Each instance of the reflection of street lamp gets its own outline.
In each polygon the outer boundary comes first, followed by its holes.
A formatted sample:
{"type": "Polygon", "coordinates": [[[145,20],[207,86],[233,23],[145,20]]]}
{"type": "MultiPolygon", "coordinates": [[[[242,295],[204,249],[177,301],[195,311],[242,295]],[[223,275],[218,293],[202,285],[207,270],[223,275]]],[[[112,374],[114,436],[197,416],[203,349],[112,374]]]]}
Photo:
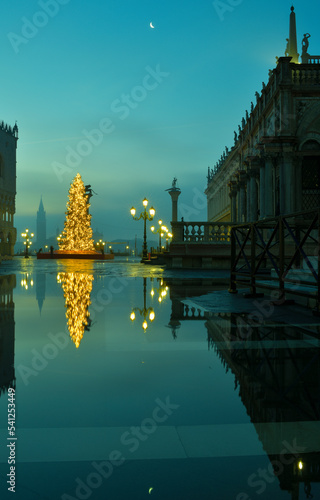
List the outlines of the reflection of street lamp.
{"type": "Polygon", "coordinates": [[[27,290],[28,290],[29,285],[29,283],[32,288],[34,283],[32,278],[28,276],[30,275],[27,273],[24,279],[21,280],[21,286],[27,290]]]}
{"type": "Polygon", "coordinates": [[[143,283],[144,283],[143,287],[144,305],[143,309],[137,308],[132,309],[130,316],[131,321],[134,321],[136,318],[135,312],[137,312],[138,311],[140,315],[144,318],[142,325],[144,332],[148,329],[148,324],[146,320],[147,316],[151,322],[155,319],[155,315],[154,311],[152,307],[147,308],[146,305],[146,284],[147,278],[143,278],[143,283]]]}
{"type": "Polygon", "coordinates": [[[167,295],[168,290],[168,286],[166,286],[161,278],[157,278],[158,283],[160,283],[160,285],[158,288],[152,286],[152,288],[150,294],[152,298],[153,298],[155,294],[155,289],[158,293],[158,300],[160,304],[167,295]]]}
{"type": "Polygon", "coordinates": [[[29,256],[28,250],[32,243],[31,239],[34,237],[34,234],[32,233],[29,234],[29,230],[27,229],[26,228],[25,233],[21,233],[21,236],[25,239],[24,244],[26,248],[25,251],[25,258],[28,258],[29,256]]]}
{"type": "Polygon", "coordinates": [[[144,207],[144,211],[142,212],[141,213],[139,217],[135,217],[136,211],[136,210],[133,206],[130,210],[130,212],[134,220],[139,220],[142,218],[144,221],[144,237],[143,250],[141,263],[147,260],[147,247],[146,226],[146,221],[149,220],[149,221],[153,220],[155,214],[155,210],[152,206],[149,210],[149,215],[148,213],[146,209],[146,208],[148,204],[148,200],[145,198],[142,203],[144,207]]]}

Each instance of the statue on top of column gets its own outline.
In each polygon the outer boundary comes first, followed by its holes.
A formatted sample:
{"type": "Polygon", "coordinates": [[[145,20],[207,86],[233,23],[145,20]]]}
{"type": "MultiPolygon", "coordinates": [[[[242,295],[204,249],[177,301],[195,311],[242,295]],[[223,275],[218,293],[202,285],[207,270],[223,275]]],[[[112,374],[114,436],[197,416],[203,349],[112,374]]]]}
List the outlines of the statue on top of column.
{"type": "Polygon", "coordinates": [[[171,188],[170,188],[165,191],[180,191],[180,187],[179,189],[176,184],[177,184],[177,179],[175,176],[174,179],[173,179],[171,188]]]}

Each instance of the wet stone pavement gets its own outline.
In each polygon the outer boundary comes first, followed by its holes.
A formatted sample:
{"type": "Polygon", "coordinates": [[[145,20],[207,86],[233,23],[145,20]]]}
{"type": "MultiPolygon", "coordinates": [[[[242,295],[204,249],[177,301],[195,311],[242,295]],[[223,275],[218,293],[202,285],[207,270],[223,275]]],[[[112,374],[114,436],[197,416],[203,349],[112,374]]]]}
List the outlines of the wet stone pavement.
{"type": "Polygon", "coordinates": [[[320,404],[319,319],[300,306],[276,307],[265,298],[245,299],[242,294],[232,295],[227,292],[227,271],[177,271],[142,265],[135,259],[116,259],[112,262],[69,262],[17,258],[2,264],[0,270],[0,499],[30,500],[85,500],[198,499],[263,500],[320,498],[320,435],[319,422],[320,404]]]}

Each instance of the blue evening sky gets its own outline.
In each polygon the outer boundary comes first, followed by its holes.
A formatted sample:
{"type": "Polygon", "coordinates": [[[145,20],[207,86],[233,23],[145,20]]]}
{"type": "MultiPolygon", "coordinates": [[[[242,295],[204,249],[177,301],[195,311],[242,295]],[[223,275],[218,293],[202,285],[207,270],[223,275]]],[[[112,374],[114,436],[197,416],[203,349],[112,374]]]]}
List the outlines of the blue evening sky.
{"type": "MultiPolygon", "coordinates": [[[[70,183],[78,171],[86,184],[90,184],[98,195],[92,198],[93,229],[98,228],[107,240],[142,236],[143,223],[132,221],[129,210],[133,204],[140,210],[142,199],[146,196],[157,210],[156,219],[160,216],[168,225],[171,217],[171,202],[167,190],[176,176],[181,189],[179,218],[184,215],[185,220],[206,220],[206,199],[203,193],[206,186],[207,167],[215,165],[225,147],[233,146],[233,134],[254,97],[268,79],[268,70],[275,67],[275,57],[284,55],[289,28],[290,1],[226,0],[176,1],[136,0],[83,1],[69,0],[16,0],[4,6],[1,17],[1,54],[2,66],[0,119],[12,125],[17,121],[19,128],[17,159],[17,190],[15,223],[19,233],[27,226],[35,231],[35,217],[41,194],[47,214],[48,235],[54,234],[56,227],[63,228],[65,206],[70,183]]],[[[305,31],[311,34],[309,52],[313,55],[320,54],[319,3],[298,0],[294,2],[297,19],[298,53],[305,31]]]]}

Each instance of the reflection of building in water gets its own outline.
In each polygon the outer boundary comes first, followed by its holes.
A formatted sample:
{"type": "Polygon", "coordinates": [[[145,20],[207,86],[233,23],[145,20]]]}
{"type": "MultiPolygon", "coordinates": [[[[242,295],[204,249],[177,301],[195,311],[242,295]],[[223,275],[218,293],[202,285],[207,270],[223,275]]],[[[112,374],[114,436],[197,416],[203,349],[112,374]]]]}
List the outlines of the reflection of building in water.
{"type": "Polygon", "coordinates": [[[15,333],[13,293],[13,289],[16,285],[16,279],[15,275],[0,276],[0,394],[11,387],[15,388],[14,352],[15,333]]]}
{"type": "Polygon", "coordinates": [[[40,200],[39,207],[39,208],[37,212],[36,227],[36,240],[37,250],[38,250],[46,245],[47,236],[46,235],[46,213],[44,209],[42,198],[42,195],[40,200]]]}
{"type": "Polygon", "coordinates": [[[92,282],[94,279],[92,275],[86,273],[62,272],[57,277],[58,282],[61,283],[64,293],[66,312],[66,316],[68,320],[68,327],[70,335],[77,348],[78,348],[83,337],[85,330],[89,331],[91,324],[90,314],[88,308],[91,302],[90,297],[92,289],[92,282]]]}
{"type": "Polygon", "coordinates": [[[41,313],[42,309],[45,298],[46,284],[46,277],[45,273],[38,273],[37,271],[36,276],[36,300],[37,300],[40,313],[41,316],[41,313]]]}
{"type": "Polygon", "coordinates": [[[254,326],[248,323],[246,315],[222,314],[211,314],[206,323],[209,345],[214,349],[227,371],[231,370],[235,378],[235,388],[239,387],[239,395],[254,426],[265,451],[269,457],[275,474],[278,478],[281,489],[290,492],[292,499],[299,500],[299,483],[305,492],[304,498],[311,498],[311,489],[310,482],[320,482],[320,448],[319,441],[316,437],[318,427],[313,425],[320,420],[320,369],[319,354],[320,350],[316,331],[314,339],[311,331],[287,325],[279,326],[270,325],[254,326]],[[285,448],[284,443],[290,443],[285,455],[280,450],[285,448]],[[297,446],[297,453],[292,452],[295,442],[297,446]]]}
{"type": "Polygon", "coordinates": [[[226,288],[226,286],[213,279],[204,278],[194,279],[175,279],[166,278],[165,283],[168,287],[170,291],[171,309],[171,313],[169,322],[167,326],[171,329],[173,338],[177,338],[177,331],[181,325],[181,321],[205,320],[204,310],[181,302],[187,298],[199,296],[215,291],[226,288]]]}

